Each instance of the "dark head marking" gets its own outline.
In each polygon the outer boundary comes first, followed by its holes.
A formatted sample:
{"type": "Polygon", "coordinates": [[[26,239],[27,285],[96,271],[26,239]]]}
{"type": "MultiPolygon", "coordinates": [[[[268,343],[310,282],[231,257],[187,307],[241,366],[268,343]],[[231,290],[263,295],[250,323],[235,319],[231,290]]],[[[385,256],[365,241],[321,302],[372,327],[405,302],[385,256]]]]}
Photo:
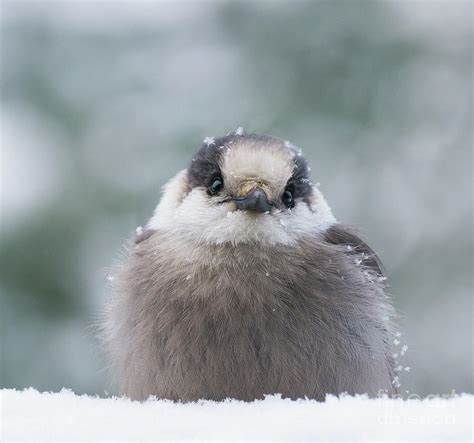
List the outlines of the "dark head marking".
{"type": "Polygon", "coordinates": [[[290,179],[288,183],[288,187],[293,191],[295,198],[300,198],[304,201],[308,203],[313,191],[313,185],[309,174],[310,170],[306,161],[304,157],[302,156],[301,151],[295,153],[293,160],[294,164],[294,168],[290,179]]]}
{"type": "Polygon", "coordinates": [[[188,183],[190,188],[201,187],[208,188],[214,179],[221,176],[220,164],[223,156],[228,148],[242,141],[247,141],[264,146],[277,146],[283,150],[291,153],[293,164],[293,170],[291,178],[288,182],[287,187],[292,193],[295,199],[301,199],[308,203],[312,192],[312,183],[309,174],[309,167],[300,150],[290,143],[267,135],[247,134],[240,128],[236,131],[221,137],[206,137],[201,147],[193,159],[188,169],[188,183]]]}
{"type": "Polygon", "coordinates": [[[191,188],[200,187],[208,187],[214,178],[221,175],[220,166],[220,162],[225,150],[233,144],[239,139],[242,139],[244,135],[237,135],[232,133],[225,136],[216,138],[212,137],[206,137],[201,147],[193,159],[188,169],[188,183],[191,188]]]}

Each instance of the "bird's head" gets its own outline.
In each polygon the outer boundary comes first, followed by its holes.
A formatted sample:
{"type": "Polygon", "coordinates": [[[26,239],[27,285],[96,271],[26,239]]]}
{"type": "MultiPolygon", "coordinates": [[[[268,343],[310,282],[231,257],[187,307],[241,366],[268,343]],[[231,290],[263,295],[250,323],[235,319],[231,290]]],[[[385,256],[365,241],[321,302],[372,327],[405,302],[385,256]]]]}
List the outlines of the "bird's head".
{"type": "Polygon", "coordinates": [[[260,242],[274,244],[280,243],[287,244],[297,241],[301,236],[321,232],[334,222],[334,218],[320,191],[313,185],[309,174],[310,170],[300,150],[290,143],[271,137],[245,133],[240,129],[221,138],[207,137],[187,169],[180,172],[165,187],[164,195],[148,225],[149,229],[163,229],[194,240],[218,244],[223,243],[260,242]]]}

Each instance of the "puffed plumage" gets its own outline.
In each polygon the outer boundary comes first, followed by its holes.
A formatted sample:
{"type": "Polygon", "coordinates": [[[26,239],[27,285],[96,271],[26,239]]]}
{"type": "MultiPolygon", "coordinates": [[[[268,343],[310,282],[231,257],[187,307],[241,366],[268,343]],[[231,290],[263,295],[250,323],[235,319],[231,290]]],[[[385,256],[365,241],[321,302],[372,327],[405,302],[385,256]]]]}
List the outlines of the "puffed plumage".
{"type": "Polygon", "coordinates": [[[289,143],[271,137],[245,134],[241,130],[221,138],[208,138],[189,166],[169,182],[152,219],[130,247],[128,256],[116,274],[104,329],[110,365],[121,392],[134,399],[145,399],[149,396],[186,401],[201,399],[221,400],[229,397],[246,400],[261,398],[266,394],[281,393],[283,397],[324,399],[327,393],[367,393],[373,397],[381,391],[393,393],[393,365],[389,343],[392,332],[393,309],[385,292],[384,273],[379,259],[351,228],[336,222],[321,192],[310,182],[309,169],[300,151],[289,143]],[[289,206],[286,190],[293,195],[289,206]],[[216,178],[222,180],[222,188],[216,185],[216,178]]]}

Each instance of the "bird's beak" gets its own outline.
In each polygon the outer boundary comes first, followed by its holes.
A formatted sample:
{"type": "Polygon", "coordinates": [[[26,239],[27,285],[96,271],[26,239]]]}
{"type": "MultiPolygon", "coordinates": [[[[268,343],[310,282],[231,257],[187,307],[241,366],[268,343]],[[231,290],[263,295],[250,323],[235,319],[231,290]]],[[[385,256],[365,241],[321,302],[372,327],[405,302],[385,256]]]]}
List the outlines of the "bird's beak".
{"type": "Polygon", "coordinates": [[[272,207],[272,203],[268,199],[267,195],[262,188],[258,186],[254,188],[243,197],[235,197],[234,201],[238,209],[245,210],[253,210],[258,212],[263,213],[270,211],[272,207]]]}

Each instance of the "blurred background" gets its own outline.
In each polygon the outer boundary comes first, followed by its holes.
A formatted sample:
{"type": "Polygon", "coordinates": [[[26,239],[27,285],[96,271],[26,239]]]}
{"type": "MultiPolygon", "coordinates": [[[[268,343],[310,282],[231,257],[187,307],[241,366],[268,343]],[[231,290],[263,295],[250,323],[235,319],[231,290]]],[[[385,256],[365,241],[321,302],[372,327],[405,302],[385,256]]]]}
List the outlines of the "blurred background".
{"type": "Polygon", "coordinates": [[[291,141],[302,148],[312,165],[313,180],[320,185],[338,219],[358,226],[385,263],[390,275],[390,290],[400,317],[401,343],[410,347],[401,362],[412,369],[402,375],[402,391],[419,394],[473,391],[472,374],[472,5],[469,1],[313,1],[67,2],[1,1],[1,225],[0,244],[1,342],[2,346],[0,387],[58,390],[65,386],[79,393],[103,394],[108,387],[93,327],[108,296],[107,269],[121,257],[124,243],[139,225],[144,225],[159,200],[162,184],[186,165],[205,136],[221,135],[243,125],[248,132],[267,133],[291,141]]]}

